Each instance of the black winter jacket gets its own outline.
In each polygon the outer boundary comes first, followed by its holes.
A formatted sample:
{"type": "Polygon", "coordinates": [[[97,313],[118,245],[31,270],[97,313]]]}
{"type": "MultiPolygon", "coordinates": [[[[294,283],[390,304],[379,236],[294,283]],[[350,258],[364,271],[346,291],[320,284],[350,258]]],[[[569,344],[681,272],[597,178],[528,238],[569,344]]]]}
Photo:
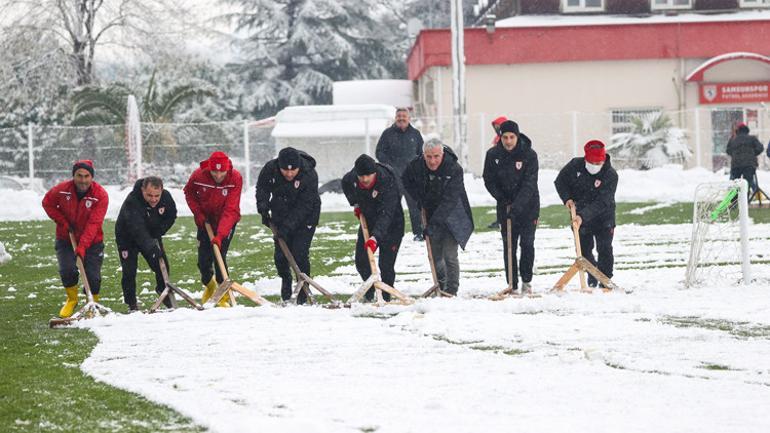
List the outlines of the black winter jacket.
{"type": "Polygon", "coordinates": [[[318,177],[315,168],[316,162],[311,156],[304,152],[300,151],[300,171],[292,181],[287,181],[281,174],[277,158],[267,162],[260,172],[256,187],[256,194],[257,210],[261,214],[271,213],[272,220],[276,226],[288,232],[292,232],[302,225],[311,226],[316,226],[319,220],[321,203],[318,188],[318,177]]]}
{"type": "Polygon", "coordinates": [[[399,181],[391,168],[383,164],[377,163],[376,170],[376,182],[371,189],[363,189],[359,187],[357,176],[354,169],[343,176],[342,183],[342,189],[349,203],[353,206],[358,206],[366,219],[370,234],[380,241],[387,239],[394,240],[402,238],[404,234],[404,216],[401,204],[402,193],[399,181]]]}
{"type": "Polygon", "coordinates": [[[572,199],[576,205],[576,213],[581,216],[584,226],[593,227],[612,227],[616,226],[615,217],[615,196],[618,180],[617,172],[612,168],[609,155],[607,155],[606,160],[602,168],[596,175],[592,175],[586,170],[584,157],[574,158],[560,171],[554,183],[562,202],[572,199]]]}
{"type": "Polygon", "coordinates": [[[165,188],[162,192],[159,203],[153,208],[144,200],[141,189],[143,178],[135,182],[133,190],[128,194],[120,209],[115,228],[116,242],[119,250],[134,246],[146,253],[150,251],[155,244],[155,240],[161,238],[174,224],[177,214],[176,205],[170,193],[165,188]]]}
{"type": "Polygon", "coordinates": [[[497,202],[497,219],[502,224],[506,217],[506,206],[511,203],[513,220],[534,220],[539,217],[540,201],[538,186],[538,160],[537,153],[532,149],[531,140],[524,134],[520,132],[517,146],[511,151],[506,150],[501,143],[488,150],[485,159],[483,174],[484,183],[487,189],[497,202]]]}
{"type": "Polygon", "coordinates": [[[376,147],[376,157],[379,162],[386,164],[393,168],[397,175],[401,176],[406,167],[414,157],[422,154],[423,139],[420,132],[410,124],[404,132],[394,124],[382,132],[376,147]]]}
{"type": "Polygon", "coordinates": [[[726,153],[731,156],[731,168],[758,167],[757,156],[761,154],[763,150],[763,146],[756,136],[740,133],[730,139],[727,145],[726,153]]]}
{"type": "Polygon", "coordinates": [[[402,182],[405,189],[426,211],[429,230],[436,232],[449,232],[463,249],[474,229],[472,214],[464,184],[463,171],[454,152],[448,147],[444,145],[444,158],[436,171],[430,171],[426,165],[422,155],[415,158],[410,162],[402,176],[402,182]]]}

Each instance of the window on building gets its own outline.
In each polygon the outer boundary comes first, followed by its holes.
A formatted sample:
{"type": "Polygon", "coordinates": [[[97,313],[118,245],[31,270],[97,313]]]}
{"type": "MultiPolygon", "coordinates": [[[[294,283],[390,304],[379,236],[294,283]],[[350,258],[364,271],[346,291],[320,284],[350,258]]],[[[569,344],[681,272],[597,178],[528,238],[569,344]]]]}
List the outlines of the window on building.
{"type": "Polygon", "coordinates": [[[692,7],[693,0],[651,0],[651,7],[653,10],[670,9],[691,9],[692,7]]]}
{"type": "Polygon", "coordinates": [[[615,109],[611,110],[612,120],[612,135],[622,133],[630,132],[633,126],[632,119],[633,119],[645,114],[654,113],[662,111],[660,108],[626,108],[622,109],[615,109]]]}
{"type": "Polygon", "coordinates": [[[763,7],[765,8],[770,7],[770,0],[740,0],[740,7],[745,8],[758,8],[763,7]]]}
{"type": "Polygon", "coordinates": [[[562,7],[562,11],[566,13],[587,12],[591,12],[604,11],[605,7],[604,0],[561,0],[562,7]]]}

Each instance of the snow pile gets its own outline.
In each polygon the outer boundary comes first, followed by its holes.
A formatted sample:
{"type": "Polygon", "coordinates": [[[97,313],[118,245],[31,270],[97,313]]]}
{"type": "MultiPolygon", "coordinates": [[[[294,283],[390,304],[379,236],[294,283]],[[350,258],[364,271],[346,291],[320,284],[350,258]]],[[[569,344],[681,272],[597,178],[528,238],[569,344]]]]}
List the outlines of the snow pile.
{"type": "Polygon", "coordinates": [[[0,243],[0,265],[4,264],[8,262],[12,259],[12,256],[8,253],[7,252],[3,243],[1,241],[0,243]]]}
{"type": "MultiPolygon", "coordinates": [[[[696,186],[701,183],[722,181],[727,179],[726,175],[699,168],[684,170],[679,165],[669,165],[645,171],[627,169],[619,170],[619,183],[616,195],[617,202],[691,202],[696,186]]],[[[0,208],[0,221],[39,220],[48,219],[41,205],[44,194],[28,190],[21,191],[0,189],[0,202],[16,204],[0,208]]],[[[543,168],[539,173],[538,183],[541,197],[541,206],[547,206],[561,203],[554,187],[553,182],[559,171],[543,168]]],[[[496,204],[483,185],[483,179],[465,174],[465,185],[472,206],[490,206],[496,204]]],[[[107,218],[116,219],[121,205],[132,189],[109,185],[105,187],[109,195],[110,200],[107,218]]],[[[322,211],[349,211],[350,206],[342,193],[324,193],[322,197],[322,211]]],[[[245,188],[241,199],[241,214],[256,214],[256,206],[253,187],[245,188]]],[[[181,188],[168,188],[177,204],[179,216],[190,216],[192,212],[188,208],[181,188]]],[[[759,184],[764,185],[770,183],[770,172],[758,170],[759,184]]]]}

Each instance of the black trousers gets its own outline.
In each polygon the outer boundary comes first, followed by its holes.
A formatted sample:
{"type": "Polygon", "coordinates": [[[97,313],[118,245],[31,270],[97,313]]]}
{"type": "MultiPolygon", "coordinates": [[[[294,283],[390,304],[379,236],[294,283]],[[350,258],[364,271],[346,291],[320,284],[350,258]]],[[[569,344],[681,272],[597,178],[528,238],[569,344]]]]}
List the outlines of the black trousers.
{"type": "Polygon", "coordinates": [[[743,178],[748,182],[749,188],[749,198],[756,190],[757,192],[758,186],[756,180],[756,168],[752,167],[736,167],[730,169],[730,180],[738,179],[743,178]]]}
{"type": "MultiPolygon", "coordinates": [[[[310,276],[309,250],[312,242],[315,230],[315,226],[310,226],[303,225],[288,234],[284,240],[291,254],[294,258],[300,271],[310,276]]],[[[287,257],[283,253],[279,246],[277,240],[274,243],[275,250],[274,255],[274,260],[279,277],[282,279],[281,294],[282,300],[286,301],[290,299],[292,294],[294,279],[287,257]]],[[[306,291],[302,290],[298,293],[297,300],[297,304],[304,304],[307,299],[306,291]]]]}
{"type": "Polygon", "coordinates": [[[459,279],[460,271],[458,253],[459,246],[452,234],[447,231],[442,229],[433,234],[430,238],[430,245],[438,281],[441,290],[453,295],[457,295],[459,288],[459,279]]]}
{"type": "MultiPolygon", "coordinates": [[[[511,233],[511,248],[513,255],[512,262],[512,274],[514,280],[512,286],[515,290],[518,286],[518,275],[520,275],[523,283],[527,283],[531,282],[533,275],[533,266],[535,254],[534,244],[537,220],[513,221],[511,233]],[[519,262],[517,268],[517,242],[521,249],[519,262]]],[[[504,263],[506,274],[506,281],[510,283],[508,280],[508,266],[509,262],[508,258],[507,237],[507,220],[503,220],[500,226],[503,244],[504,258],[504,263]]]]}
{"type": "MultiPolygon", "coordinates": [[[[220,285],[224,280],[224,278],[215,262],[214,250],[205,228],[199,228],[197,233],[198,247],[198,266],[201,276],[201,282],[205,285],[211,280],[212,276],[216,275],[216,280],[220,285]]],[[[222,240],[221,249],[221,253],[226,270],[227,268],[226,254],[236,229],[235,224],[226,238],[222,240]]]]}
{"type": "MultiPolygon", "coordinates": [[[[70,287],[78,284],[79,276],[79,272],[76,265],[76,255],[69,240],[64,240],[56,239],[55,244],[59,274],[64,287],[70,287]]],[[[99,294],[101,285],[101,268],[103,263],[104,253],[103,255],[104,243],[100,242],[92,245],[86,251],[84,259],[84,264],[86,275],[92,294],[99,294]]]]}
{"type": "MultiPolygon", "coordinates": [[[[609,278],[613,277],[614,258],[612,244],[614,233],[614,227],[581,227],[579,230],[581,247],[583,256],[609,278]],[[595,245],[598,255],[598,260],[594,257],[593,250],[595,245]]],[[[589,274],[587,278],[588,285],[594,287],[597,285],[597,280],[589,274]]]]}
{"type": "Polygon", "coordinates": [[[410,221],[412,229],[412,234],[415,235],[422,234],[423,229],[421,219],[421,215],[420,208],[415,200],[404,190],[404,196],[406,200],[409,213],[410,221]]]}
{"type": "MultiPolygon", "coordinates": [[[[403,233],[395,239],[378,239],[379,244],[378,247],[379,254],[378,265],[382,281],[392,287],[394,287],[395,277],[395,264],[402,239],[403,233]]],[[[355,262],[357,270],[362,279],[365,280],[371,276],[371,268],[368,258],[368,254],[365,248],[362,229],[359,228],[355,254],[355,262]]],[[[373,286],[365,295],[365,298],[370,301],[374,299],[375,290],[373,286]]],[[[383,291],[383,297],[385,301],[390,301],[391,297],[389,293],[383,291]]]]}
{"type": "MultiPolygon", "coordinates": [[[[143,251],[134,243],[130,243],[126,245],[118,245],[118,251],[122,272],[121,282],[124,301],[127,305],[137,305],[136,290],[136,276],[138,265],[138,255],[141,254],[154,274],[156,283],[155,290],[158,294],[162,293],[165,288],[165,282],[157,260],[152,258],[149,251],[143,251]]],[[[170,272],[169,262],[166,257],[162,242],[162,238],[158,240],[162,254],[161,257],[165,262],[167,271],[170,272]]]]}

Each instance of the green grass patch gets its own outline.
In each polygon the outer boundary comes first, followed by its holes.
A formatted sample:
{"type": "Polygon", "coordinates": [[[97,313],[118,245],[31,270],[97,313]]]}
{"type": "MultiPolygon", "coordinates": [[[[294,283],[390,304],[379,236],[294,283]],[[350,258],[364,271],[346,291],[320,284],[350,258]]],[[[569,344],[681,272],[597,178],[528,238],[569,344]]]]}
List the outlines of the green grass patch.
{"type": "Polygon", "coordinates": [[[691,316],[666,316],[660,319],[661,323],[683,328],[693,327],[711,330],[716,330],[726,332],[738,338],[746,339],[749,338],[763,338],[770,339],[770,326],[753,324],[749,322],[739,322],[720,319],[710,319],[691,316]]]}
{"type": "Polygon", "coordinates": [[[699,367],[700,368],[708,370],[717,371],[726,371],[733,370],[729,367],[724,365],[703,363],[704,364],[699,367]]]}

